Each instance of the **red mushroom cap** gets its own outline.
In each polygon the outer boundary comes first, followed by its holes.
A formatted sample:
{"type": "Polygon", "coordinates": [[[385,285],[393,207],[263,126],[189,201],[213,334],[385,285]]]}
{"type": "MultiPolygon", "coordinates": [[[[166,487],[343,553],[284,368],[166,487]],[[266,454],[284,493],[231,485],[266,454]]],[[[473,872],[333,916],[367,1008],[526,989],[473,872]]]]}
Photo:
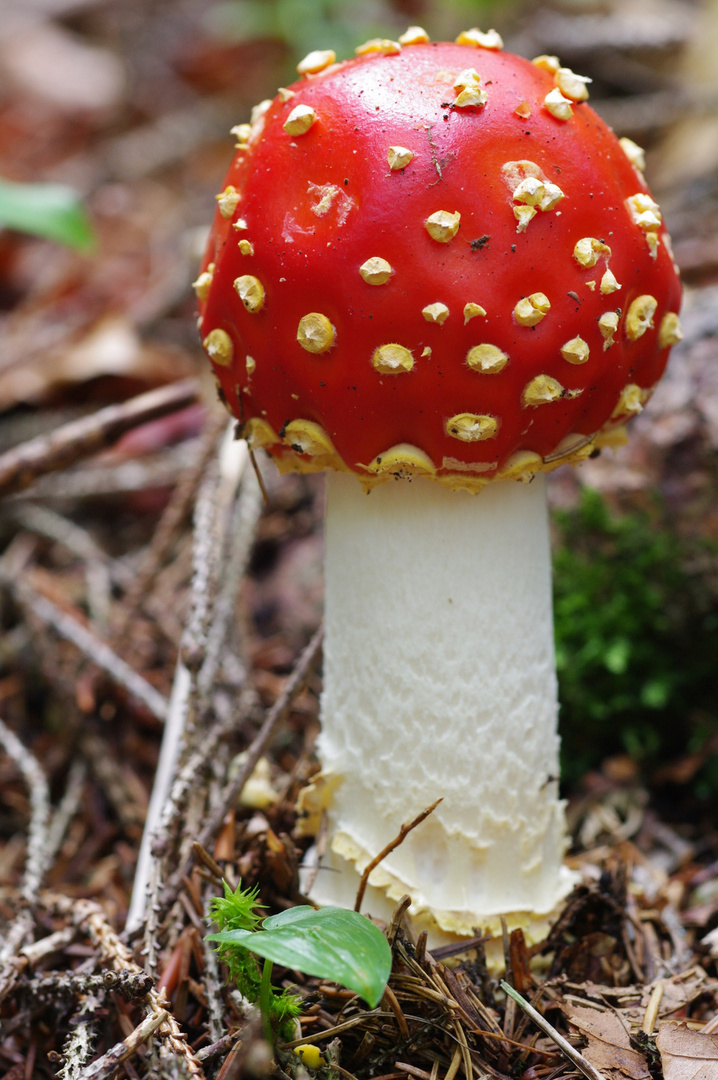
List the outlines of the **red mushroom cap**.
{"type": "Polygon", "coordinates": [[[618,139],[585,102],[585,82],[547,56],[533,63],[493,48],[419,42],[406,46],[384,41],[352,60],[335,65],[332,54],[311,54],[301,80],[255,111],[254,123],[234,129],[240,141],[221,195],[198,288],[201,335],[229,408],[245,425],[252,444],[266,447],[281,467],[349,469],[370,483],[390,475],[425,474],[451,486],[478,487],[494,477],[522,477],[583,456],[612,439],[625,420],[640,411],[664,369],[670,346],[680,338],[678,315],[680,288],[662,218],[638,168],[638,147],[618,139]]]}

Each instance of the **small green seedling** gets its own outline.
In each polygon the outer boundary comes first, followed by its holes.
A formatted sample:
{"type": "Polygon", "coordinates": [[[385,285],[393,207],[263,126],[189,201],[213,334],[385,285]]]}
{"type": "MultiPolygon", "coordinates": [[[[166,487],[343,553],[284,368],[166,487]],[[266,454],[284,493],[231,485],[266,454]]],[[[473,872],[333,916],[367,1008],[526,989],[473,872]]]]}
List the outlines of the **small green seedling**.
{"type": "Polygon", "coordinates": [[[77,250],[87,252],[94,247],[96,240],[88,217],[76,192],[70,187],[59,184],[26,184],[13,182],[0,178],[0,228],[8,228],[43,237],[77,250]]]}
{"type": "Polygon", "coordinates": [[[234,891],[224,882],[224,897],[214,899],[211,904],[211,918],[220,927],[219,932],[208,935],[207,940],[218,942],[220,957],[226,964],[241,993],[252,1003],[258,1002],[268,1037],[274,1029],[281,1040],[292,1039],[294,1019],[300,1011],[298,997],[286,992],[279,993],[270,985],[273,962],[309,975],[332,980],[356,992],[373,1008],[379,1003],[385,991],[391,968],[391,950],[385,936],[368,918],[354,911],[332,907],[316,909],[309,906],[299,906],[263,919],[258,912],[257,889],[242,890],[241,884],[234,891]],[[263,957],[264,963],[261,972],[254,956],[263,957]]]}

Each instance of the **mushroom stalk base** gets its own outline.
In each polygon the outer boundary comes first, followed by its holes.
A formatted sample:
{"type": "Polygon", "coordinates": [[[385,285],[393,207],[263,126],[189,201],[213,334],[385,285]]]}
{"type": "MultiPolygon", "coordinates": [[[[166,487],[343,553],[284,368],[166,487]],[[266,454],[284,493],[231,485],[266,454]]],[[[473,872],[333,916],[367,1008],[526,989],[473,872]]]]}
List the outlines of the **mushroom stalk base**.
{"type": "Polygon", "coordinates": [[[364,909],[383,916],[404,893],[411,895],[417,925],[450,935],[471,935],[477,927],[500,933],[500,916],[529,929],[551,913],[574,883],[562,860],[565,846],[564,807],[557,794],[558,758],[557,703],[552,620],[550,551],[544,480],[496,483],[478,495],[447,491],[428,481],[387,483],[366,495],[353,476],[328,474],[326,534],[326,623],[322,725],[318,746],[322,772],[303,800],[310,817],[326,811],[329,846],[310,893],[318,903],[352,906],[363,868],[423,809],[440,797],[444,801],[372,872],[364,909]]]}

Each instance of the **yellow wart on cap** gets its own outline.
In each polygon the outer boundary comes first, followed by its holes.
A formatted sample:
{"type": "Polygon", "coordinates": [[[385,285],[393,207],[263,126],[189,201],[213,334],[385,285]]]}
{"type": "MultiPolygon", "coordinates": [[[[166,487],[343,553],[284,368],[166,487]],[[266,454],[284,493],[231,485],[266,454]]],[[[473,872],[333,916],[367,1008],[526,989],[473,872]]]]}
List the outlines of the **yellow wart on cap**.
{"type": "Polygon", "coordinates": [[[645,151],[631,139],[626,137],[619,138],[619,143],[629,161],[637,169],[641,172],[645,172],[645,151]]]}
{"type": "Polygon", "coordinates": [[[488,100],[488,96],[486,92],[477,85],[472,85],[460,91],[453,103],[456,108],[461,108],[475,106],[482,106],[486,104],[488,100]]]}
{"type": "Polygon", "coordinates": [[[618,282],[613,273],[610,269],[607,269],[601,280],[600,287],[601,294],[608,295],[623,288],[618,282]]]}
{"type": "Polygon", "coordinates": [[[548,72],[549,74],[554,75],[561,66],[558,56],[553,55],[541,54],[533,59],[531,62],[536,66],[548,72]]]}
{"type": "Polygon", "coordinates": [[[243,218],[238,218],[232,225],[232,229],[238,232],[246,231],[248,227],[246,220],[243,218]]]}
{"type": "Polygon", "coordinates": [[[212,282],[215,269],[215,263],[211,262],[192,284],[194,290],[198,299],[203,302],[207,300],[212,282]]]}
{"type": "Polygon", "coordinates": [[[577,336],[568,341],[561,347],[560,351],[563,358],[570,363],[576,365],[582,364],[588,361],[590,352],[588,344],[579,336],[577,336]]]}
{"type": "Polygon", "coordinates": [[[393,272],[393,268],[388,261],[380,257],[372,257],[364,262],[359,269],[359,272],[365,282],[374,285],[380,285],[388,281],[393,272]]]}
{"type": "Polygon", "coordinates": [[[522,450],[514,453],[508,458],[497,474],[497,479],[510,479],[528,483],[541,468],[543,464],[542,458],[534,451],[522,450]]]}
{"type": "Polygon", "coordinates": [[[390,343],[378,347],[374,352],[371,359],[373,367],[381,374],[397,374],[410,372],[414,365],[414,359],[410,350],[399,344],[390,343]]]}
{"type": "Polygon", "coordinates": [[[251,125],[247,123],[243,123],[234,126],[230,130],[230,134],[235,136],[236,141],[235,145],[235,149],[246,149],[251,133],[251,125]]]}
{"type": "Polygon", "coordinates": [[[315,457],[336,454],[335,448],[326,431],[317,422],[301,419],[296,419],[288,423],[283,427],[282,432],[284,442],[297,452],[315,457]]]}
{"type": "Polygon", "coordinates": [[[668,312],[661,321],[659,329],[659,347],[662,349],[675,345],[682,340],[683,334],[678,314],[674,312],[668,312]]]}
{"type": "Polygon", "coordinates": [[[604,351],[610,348],[614,343],[614,336],[618,328],[619,316],[616,311],[610,311],[601,315],[597,322],[601,333],[604,339],[604,343],[603,347],[604,351]]]}
{"type": "Polygon", "coordinates": [[[248,377],[252,376],[256,369],[256,360],[252,356],[248,355],[245,358],[245,367],[248,377]]]}
{"type": "Polygon", "coordinates": [[[208,356],[215,364],[223,366],[229,366],[232,362],[234,353],[232,341],[227,332],[218,328],[211,331],[203,340],[203,346],[208,356]]]}
{"type": "Polygon", "coordinates": [[[422,310],[422,315],[426,321],[436,323],[442,326],[449,314],[449,308],[444,304],[440,302],[436,302],[425,306],[422,310]]]}
{"type": "Polygon", "coordinates": [[[430,457],[420,448],[408,443],[399,443],[375,457],[373,461],[366,467],[368,471],[377,474],[388,474],[403,477],[410,477],[416,475],[435,476],[436,469],[430,457]]]}
{"type": "Polygon", "coordinates": [[[444,426],[446,435],[468,443],[486,440],[495,437],[498,427],[498,422],[494,416],[470,413],[462,413],[445,420],[444,426]]]}
{"type": "Polygon", "coordinates": [[[653,317],[657,308],[657,300],[652,296],[648,294],[637,297],[630,305],[626,316],[625,327],[626,335],[630,341],[635,341],[642,337],[648,329],[653,328],[653,317]]]}
{"type": "Polygon", "coordinates": [[[459,212],[450,212],[442,210],[433,213],[424,222],[425,227],[430,236],[435,240],[442,243],[447,243],[455,236],[459,229],[461,216],[459,212]]]}
{"type": "Polygon", "coordinates": [[[289,134],[293,136],[298,136],[307,133],[317,120],[317,115],[314,109],[310,106],[303,104],[298,104],[290,113],[283,126],[284,130],[289,134]]]}
{"type": "Polygon", "coordinates": [[[550,309],[551,305],[546,295],[540,292],[536,292],[527,297],[522,298],[515,306],[514,311],[514,315],[516,320],[519,325],[530,327],[536,325],[543,319],[550,309]]]}
{"type": "Polygon", "coordinates": [[[549,113],[557,119],[563,121],[567,121],[573,116],[573,110],[571,100],[563,95],[557,86],[544,97],[544,106],[549,113]]]}
{"type": "Polygon", "coordinates": [[[616,419],[636,415],[642,411],[645,403],[650,395],[649,391],[645,390],[636,384],[629,383],[622,389],[617,403],[611,415],[611,419],[616,419]]]}
{"type": "Polygon", "coordinates": [[[428,43],[430,39],[428,34],[422,27],[416,26],[410,26],[398,39],[399,43],[403,46],[418,44],[428,43]]]}
{"type": "Polygon", "coordinates": [[[584,237],[577,242],[574,248],[573,255],[574,259],[582,266],[586,268],[591,268],[595,266],[601,256],[605,256],[607,260],[611,255],[611,250],[610,246],[593,237],[584,237]]]}
{"type": "Polygon", "coordinates": [[[464,326],[474,317],[485,317],[487,313],[483,307],[477,303],[469,302],[465,304],[463,311],[464,317],[464,326]]]}
{"type": "Polygon", "coordinates": [[[592,79],[576,74],[569,68],[559,67],[554,74],[554,79],[559,90],[565,97],[575,102],[579,102],[587,100],[589,96],[587,84],[592,82],[592,79]]]}
{"type": "Polygon", "coordinates": [[[410,163],[414,156],[413,152],[407,148],[399,146],[390,146],[388,149],[388,161],[389,167],[393,172],[404,168],[410,163]]]}
{"type": "Polygon", "coordinates": [[[234,186],[228,185],[225,189],[216,196],[219,210],[222,217],[228,220],[232,217],[239,203],[241,196],[234,186]]]}
{"type": "Polygon", "coordinates": [[[494,28],[486,32],[482,32],[477,28],[473,28],[459,34],[455,40],[457,44],[470,46],[492,50],[500,50],[505,46],[499,33],[494,28]]]}
{"type": "Polygon", "coordinates": [[[327,50],[315,50],[309,53],[297,66],[297,70],[298,74],[308,76],[306,75],[316,74],[335,63],[336,59],[336,54],[333,50],[329,49],[327,50]]]}
{"type": "Polygon", "coordinates": [[[233,285],[235,290],[242,301],[247,311],[254,314],[260,311],[264,305],[265,299],[265,291],[263,286],[259,279],[251,275],[242,275],[234,280],[233,285]]]}
{"type": "Polygon", "coordinates": [[[355,50],[355,55],[360,56],[375,53],[386,55],[394,55],[400,53],[402,47],[400,43],[391,39],[373,38],[356,47],[355,50]]]}
{"type": "Polygon", "coordinates": [[[564,387],[554,378],[545,374],[541,374],[530,380],[525,386],[522,393],[522,402],[524,406],[534,407],[560,399],[565,393],[564,387]]]}
{"type": "Polygon", "coordinates": [[[241,254],[247,256],[254,255],[254,249],[253,245],[248,239],[243,239],[239,241],[238,246],[241,254]]]}
{"type": "Polygon", "coordinates": [[[494,344],[482,343],[469,349],[466,355],[466,363],[473,371],[489,374],[496,374],[503,370],[509,360],[509,356],[494,344]]]}
{"type": "Polygon", "coordinates": [[[325,315],[315,312],[311,312],[300,319],[297,332],[297,340],[303,349],[311,353],[316,354],[324,353],[331,349],[335,341],[336,333],[334,326],[325,315]]]}

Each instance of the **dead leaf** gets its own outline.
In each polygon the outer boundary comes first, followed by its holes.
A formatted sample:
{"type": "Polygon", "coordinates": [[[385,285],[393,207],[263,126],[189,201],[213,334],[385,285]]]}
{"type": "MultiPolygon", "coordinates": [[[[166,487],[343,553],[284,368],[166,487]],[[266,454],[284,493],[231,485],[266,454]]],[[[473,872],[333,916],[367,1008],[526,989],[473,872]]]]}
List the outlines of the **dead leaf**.
{"type": "Polygon", "coordinates": [[[565,1013],[571,1025],[585,1037],[588,1045],[582,1052],[584,1057],[593,1065],[609,1080],[651,1080],[645,1059],[638,1051],[632,1048],[628,1032],[617,1014],[612,1010],[601,1011],[591,1008],[572,1005],[564,1005],[565,1013]]]}
{"type": "Polygon", "coordinates": [[[656,1043],[661,1056],[664,1080],[715,1080],[718,1075],[718,1034],[709,1035],[693,1030],[678,1022],[668,1022],[660,1025],[656,1043]]]}

